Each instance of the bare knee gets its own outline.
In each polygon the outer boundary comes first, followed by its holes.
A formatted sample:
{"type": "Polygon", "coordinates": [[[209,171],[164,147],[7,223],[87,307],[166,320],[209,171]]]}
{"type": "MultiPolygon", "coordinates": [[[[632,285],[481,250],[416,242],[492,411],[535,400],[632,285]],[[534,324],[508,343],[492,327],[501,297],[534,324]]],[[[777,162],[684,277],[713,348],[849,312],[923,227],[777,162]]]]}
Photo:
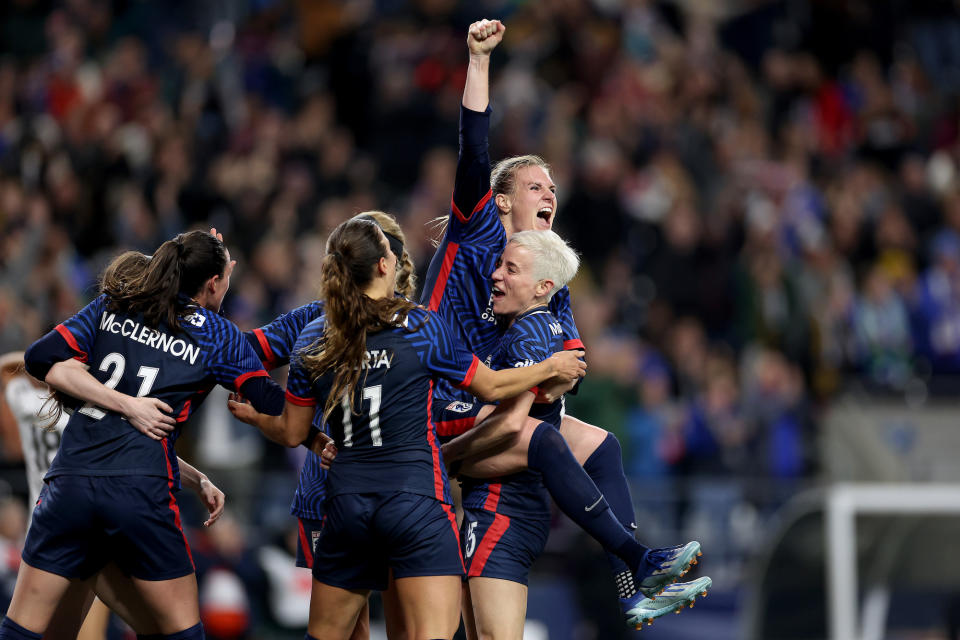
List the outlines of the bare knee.
{"type": "Polygon", "coordinates": [[[560,431],[578,462],[582,465],[603,442],[610,434],[604,429],[584,422],[567,414],[562,421],[560,431]]]}

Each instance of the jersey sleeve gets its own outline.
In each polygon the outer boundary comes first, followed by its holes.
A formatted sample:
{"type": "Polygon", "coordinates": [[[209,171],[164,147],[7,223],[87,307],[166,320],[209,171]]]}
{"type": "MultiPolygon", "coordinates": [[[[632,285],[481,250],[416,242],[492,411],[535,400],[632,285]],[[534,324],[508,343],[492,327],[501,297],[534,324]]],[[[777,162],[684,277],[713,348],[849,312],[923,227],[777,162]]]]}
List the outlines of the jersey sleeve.
{"type": "Polygon", "coordinates": [[[564,286],[554,294],[550,301],[549,308],[552,313],[560,322],[564,336],[564,349],[568,350],[577,349],[585,349],[577,328],[570,305],[570,294],[568,286],[564,286]]]}
{"type": "MultiPolygon", "coordinates": [[[[316,406],[318,401],[314,392],[314,385],[311,373],[304,367],[300,358],[295,355],[290,359],[290,369],[288,375],[286,394],[287,401],[298,406],[316,406]]],[[[292,354],[299,354],[316,342],[323,334],[323,319],[321,318],[310,323],[299,335],[293,347],[292,354]]]]}
{"type": "Polygon", "coordinates": [[[103,315],[106,305],[106,299],[105,295],[100,295],[76,314],[55,327],[55,331],[60,334],[74,352],[68,357],[73,357],[83,362],[87,362],[89,354],[93,348],[99,321],[109,322],[109,316],[103,315]]]}
{"type": "Polygon", "coordinates": [[[484,112],[473,111],[461,105],[460,112],[459,143],[459,153],[455,183],[451,206],[451,224],[455,219],[464,224],[468,223],[473,214],[482,207],[482,203],[489,199],[490,183],[490,166],[488,136],[491,110],[489,106],[484,112]]]}
{"type": "Polygon", "coordinates": [[[207,365],[209,372],[217,383],[233,391],[238,391],[243,384],[252,377],[268,375],[255,351],[236,325],[225,319],[217,317],[218,322],[211,323],[211,329],[215,331],[214,342],[216,347],[208,361],[207,365]]]}
{"type": "Polygon", "coordinates": [[[480,363],[479,359],[460,342],[442,317],[433,311],[408,318],[409,323],[419,323],[417,330],[410,336],[423,366],[433,374],[445,377],[461,388],[469,387],[480,363]]]}
{"type": "Polygon", "coordinates": [[[288,363],[298,336],[305,326],[322,314],[323,304],[317,300],[281,315],[265,326],[255,329],[247,335],[265,368],[270,369],[279,367],[288,363]]]}

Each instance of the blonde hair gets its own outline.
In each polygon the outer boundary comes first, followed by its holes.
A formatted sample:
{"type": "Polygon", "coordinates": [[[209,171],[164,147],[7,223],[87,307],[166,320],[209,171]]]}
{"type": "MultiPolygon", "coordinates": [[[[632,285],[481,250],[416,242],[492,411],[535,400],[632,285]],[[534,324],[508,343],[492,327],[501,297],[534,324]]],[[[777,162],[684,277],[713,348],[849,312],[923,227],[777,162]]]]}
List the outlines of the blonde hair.
{"type": "Polygon", "coordinates": [[[529,230],[515,233],[508,239],[508,244],[515,244],[528,250],[533,258],[533,274],[536,280],[550,280],[555,284],[547,296],[548,301],[555,292],[564,286],[575,276],[578,269],[580,260],[576,253],[559,235],[552,231],[529,230]]]}

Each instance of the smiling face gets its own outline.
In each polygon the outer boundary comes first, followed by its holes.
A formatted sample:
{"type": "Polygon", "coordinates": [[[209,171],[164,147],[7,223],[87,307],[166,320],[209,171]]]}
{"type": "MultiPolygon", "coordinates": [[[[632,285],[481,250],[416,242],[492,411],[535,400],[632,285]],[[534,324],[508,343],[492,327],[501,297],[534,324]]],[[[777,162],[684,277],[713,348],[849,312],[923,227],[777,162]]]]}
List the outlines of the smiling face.
{"type": "Polygon", "coordinates": [[[534,256],[528,249],[514,243],[508,243],[491,279],[493,284],[492,293],[494,313],[511,319],[531,308],[546,303],[545,295],[552,289],[552,282],[536,279],[534,273],[534,256]]]}
{"type": "Polygon", "coordinates": [[[556,187],[545,168],[538,165],[529,165],[516,169],[513,194],[498,194],[496,202],[501,211],[506,215],[502,218],[508,236],[517,231],[534,230],[550,230],[556,214],[556,187]]]}

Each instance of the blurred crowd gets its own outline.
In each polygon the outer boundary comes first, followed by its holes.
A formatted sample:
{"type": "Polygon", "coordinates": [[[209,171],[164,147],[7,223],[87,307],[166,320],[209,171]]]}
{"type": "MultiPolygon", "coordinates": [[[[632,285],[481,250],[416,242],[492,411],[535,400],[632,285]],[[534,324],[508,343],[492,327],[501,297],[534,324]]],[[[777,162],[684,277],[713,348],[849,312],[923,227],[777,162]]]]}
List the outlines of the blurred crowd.
{"type": "MultiPolygon", "coordinates": [[[[556,227],[584,257],[584,268],[572,286],[576,317],[588,351],[590,374],[569,404],[573,412],[618,434],[634,478],[710,475],[804,478],[816,473],[817,413],[851,382],[916,397],[948,388],[960,368],[960,16],[954,0],[841,1],[837,0],[555,0],[547,2],[504,0],[226,0],[198,3],[187,0],[9,0],[0,6],[0,352],[21,349],[94,297],[98,270],[121,249],[151,250],[183,229],[216,226],[239,262],[225,305],[226,315],[248,330],[312,298],[327,231],[358,210],[382,209],[400,218],[422,276],[433,252],[431,220],[448,214],[456,162],[458,108],[465,74],[467,24],[482,17],[501,18],[508,33],[492,59],[492,157],[537,152],[550,162],[561,202],[556,227]]],[[[16,459],[15,446],[2,442],[5,458],[16,459]]]]}

